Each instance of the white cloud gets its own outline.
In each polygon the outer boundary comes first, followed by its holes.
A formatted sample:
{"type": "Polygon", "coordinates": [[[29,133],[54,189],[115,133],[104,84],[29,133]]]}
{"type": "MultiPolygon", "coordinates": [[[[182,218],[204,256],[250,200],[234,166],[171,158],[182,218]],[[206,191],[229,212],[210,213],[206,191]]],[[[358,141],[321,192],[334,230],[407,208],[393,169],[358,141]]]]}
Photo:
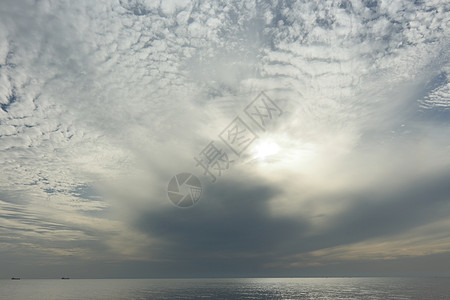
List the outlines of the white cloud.
{"type": "MultiPolygon", "coordinates": [[[[424,169],[434,169],[433,156],[448,164],[448,129],[437,130],[433,119],[423,127],[422,119],[410,111],[420,104],[424,111],[448,108],[448,51],[449,21],[448,4],[441,1],[428,1],[422,5],[401,1],[379,1],[371,7],[359,1],[296,2],[289,6],[275,2],[260,4],[251,1],[221,2],[167,1],[120,1],[116,3],[25,1],[6,1],[0,7],[0,105],[0,186],[1,214],[12,218],[0,218],[4,226],[38,231],[40,225],[25,222],[32,206],[41,208],[33,213],[35,222],[57,222],[56,227],[72,226],[77,229],[45,230],[31,242],[42,247],[47,239],[63,240],[67,230],[71,239],[88,239],[86,235],[95,236],[111,248],[111,255],[133,252],[139,257],[150,242],[131,230],[130,220],[143,206],[158,209],[167,205],[164,188],[170,176],[194,165],[193,156],[225,127],[259,91],[264,90],[283,107],[285,113],[272,132],[280,149],[273,161],[265,166],[241,161],[239,166],[276,182],[299,179],[312,196],[320,195],[323,184],[330,184],[324,193],[366,188],[373,182],[384,182],[386,174],[424,157],[424,169]],[[420,92],[429,78],[445,72],[445,79],[422,96],[420,92]],[[103,197],[87,199],[73,192],[80,187],[99,189],[103,197]],[[361,182],[354,182],[362,164],[369,168],[362,171],[361,182]],[[404,153],[404,146],[415,147],[411,153],[404,153]],[[20,209],[20,215],[10,215],[14,209],[20,209]],[[266,172],[264,168],[276,170],[276,175],[266,172]],[[116,239],[109,241],[114,232],[119,232],[116,239]],[[125,249],[135,241],[136,249],[125,249]],[[85,212],[98,212],[94,217],[85,212]],[[408,125],[399,129],[400,123],[408,125]]],[[[303,208],[294,209],[283,199],[274,199],[272,205],[277,213],[299,213],[303,208]]],[[[324,201],[313,213],[341,212],[324,201]]],[[[294,186],[285,186],[285,194],[293,197],[294,186]]],[[[81,248],[73,246],[73,254],[87,255],[81,248]]],[[[312,199],[308,195],[297,201],[306,203],[312,199]]],[[[27,237],[18,229],[17,236],[27,237]]]]}

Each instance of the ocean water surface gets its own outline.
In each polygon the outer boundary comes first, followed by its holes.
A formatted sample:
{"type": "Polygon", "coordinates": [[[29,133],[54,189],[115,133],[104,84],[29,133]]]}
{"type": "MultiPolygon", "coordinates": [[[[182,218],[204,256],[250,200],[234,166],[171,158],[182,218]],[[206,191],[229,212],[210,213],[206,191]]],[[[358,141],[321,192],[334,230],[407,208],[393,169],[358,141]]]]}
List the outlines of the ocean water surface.
{"type": "Polygon", "coordinates": [[[228,278],[226,279],[81,279],[59,280],[45,279],[0,280],[0,299],[135,299],[450,299],[450,278],[228,278]]]}

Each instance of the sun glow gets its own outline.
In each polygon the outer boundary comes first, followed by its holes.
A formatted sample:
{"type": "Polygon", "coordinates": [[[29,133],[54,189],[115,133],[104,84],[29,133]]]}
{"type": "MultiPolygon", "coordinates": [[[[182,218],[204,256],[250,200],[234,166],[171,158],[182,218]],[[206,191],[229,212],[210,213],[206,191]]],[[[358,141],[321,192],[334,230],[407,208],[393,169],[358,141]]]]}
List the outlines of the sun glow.
{"type": "Polygon", "coordinates": [[[264,140],[255,146],[255,154],[254,158],[257,159],[263,160],[269,157],[278,153],[280,149],[280,147],[274,142],[270,140],[264,140]]]}

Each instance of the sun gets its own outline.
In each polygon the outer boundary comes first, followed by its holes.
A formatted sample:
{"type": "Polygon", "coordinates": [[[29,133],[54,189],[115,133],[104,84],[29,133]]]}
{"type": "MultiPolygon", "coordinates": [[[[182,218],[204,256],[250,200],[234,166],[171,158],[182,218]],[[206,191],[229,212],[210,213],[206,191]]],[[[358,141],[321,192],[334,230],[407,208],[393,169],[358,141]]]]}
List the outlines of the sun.
{"type": "Polygon", "coordinates": [[[276,154],[279,152],[280,148],[277,143],[276,143],[270,139],[266,139],[259,142],[254,148],[254,157],[255,159],[264,160],[267,158],[276,154]]]}

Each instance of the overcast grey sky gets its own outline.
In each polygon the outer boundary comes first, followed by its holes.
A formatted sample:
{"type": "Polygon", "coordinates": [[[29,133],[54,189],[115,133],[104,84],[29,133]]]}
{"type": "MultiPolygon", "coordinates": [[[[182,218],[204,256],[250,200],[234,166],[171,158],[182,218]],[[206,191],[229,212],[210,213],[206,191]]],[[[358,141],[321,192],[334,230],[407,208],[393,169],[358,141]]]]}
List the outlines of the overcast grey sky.
{"type": "Polygon", "coordinates": [[[450,275],[450,4],[444,0],[416,1],[231,1],[30,1],[2,0],[0,10],[0,277],[113,277],[415,275],[450,275]],[[211,141],[226,150],[220,134],[238,115],[258,137],[239,157],[227,150],[232,164],[213,181],[194,160],[211,141]],[[172,175],[187,171],[199,177],[203,190],[199,203],[183,210],[170,203],[165,190],[172,175]],[[250,120],[243,110],[263,91],[282,111],[263,130],[250,120]]]}

